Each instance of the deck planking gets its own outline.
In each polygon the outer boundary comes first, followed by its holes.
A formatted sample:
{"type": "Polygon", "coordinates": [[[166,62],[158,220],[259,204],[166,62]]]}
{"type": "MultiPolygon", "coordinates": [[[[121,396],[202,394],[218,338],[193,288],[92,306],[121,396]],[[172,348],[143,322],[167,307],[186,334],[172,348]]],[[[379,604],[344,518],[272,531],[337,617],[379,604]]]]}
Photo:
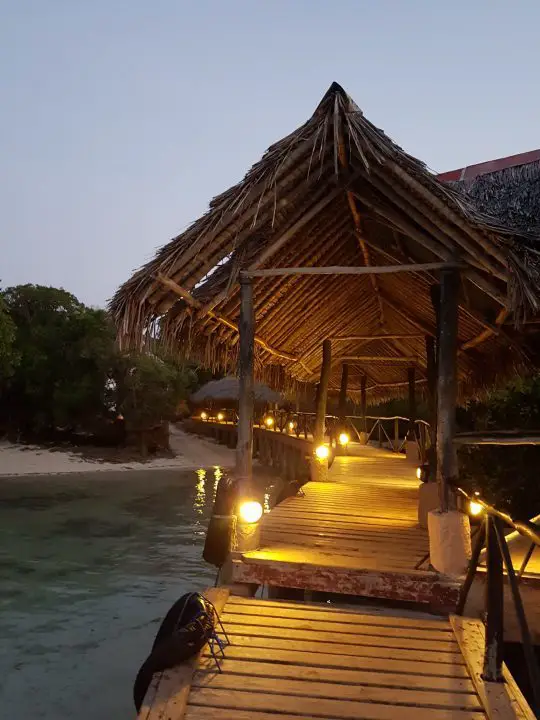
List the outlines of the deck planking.
{"type": "Polygon", "coordinates": [[[383,449],[353,444],[349,455],[336,458],[330,470],[328,482],[309,482],[303,487],[304,494],[289,498],[267,513],[261,522],[260,548],[243,554],[241,561],[233,564],[233,579],[237,582],[248,582],[423,603],[444,607],[451,605],[457,597],[458,585],[442,580],[423,563],[420,570],[415,568],[428,555],[429,545],[427,530],[418,527],[417,514],[419,482],[416,477],[415,467],[402,455],[383,449]]]}

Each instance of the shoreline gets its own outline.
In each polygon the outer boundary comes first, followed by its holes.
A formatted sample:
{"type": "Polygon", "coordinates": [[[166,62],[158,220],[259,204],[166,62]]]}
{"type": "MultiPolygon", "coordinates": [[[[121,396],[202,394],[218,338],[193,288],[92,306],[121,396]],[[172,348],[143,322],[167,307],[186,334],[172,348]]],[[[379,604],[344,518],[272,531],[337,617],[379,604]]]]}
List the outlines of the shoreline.
{"type": "Polygon", "coordinates": [[[20,445],[0,440],[0,479],[5,478],[15,479],[50,476],[55,477],[64,477],[92,473],[120,473],[163,470],[185,472],[218,467],[222,469],[230,469],[234,467],[235,451],[220,445],[211,440],[186,433],[172,424],[170,430],[170,444],[174,457],[148,459],[143,461],[114,462],[84,459],[75,450],[51,449],[35,445],[20,445]]]}

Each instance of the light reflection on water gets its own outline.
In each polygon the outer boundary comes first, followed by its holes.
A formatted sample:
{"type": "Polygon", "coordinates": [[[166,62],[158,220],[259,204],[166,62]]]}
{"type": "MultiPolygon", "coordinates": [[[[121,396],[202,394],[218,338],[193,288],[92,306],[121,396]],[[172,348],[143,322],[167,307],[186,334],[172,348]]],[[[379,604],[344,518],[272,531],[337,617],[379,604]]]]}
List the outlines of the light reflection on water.
{"type": "Polygon", "coordinates": [[[195,473],[160,471],[87,474],[64,478],[0,479],[0,714],[13,720],[77,718],[81,720],[109,719],[120,720],[134,717],[131,695],[134,676],[150,648],[159,622],[171,605],[182,593],[214,584],[215,570],[200,559],[207,525],[221,471],[215,468],[195,473]]]}

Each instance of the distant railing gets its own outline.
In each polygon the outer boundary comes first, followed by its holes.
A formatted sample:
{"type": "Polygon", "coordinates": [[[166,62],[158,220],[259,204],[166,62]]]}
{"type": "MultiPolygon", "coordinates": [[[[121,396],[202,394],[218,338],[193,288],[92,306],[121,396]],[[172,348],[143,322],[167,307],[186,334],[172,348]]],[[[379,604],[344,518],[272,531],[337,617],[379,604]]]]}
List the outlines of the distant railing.
{"type": "MultiPolygon", "coordinates": [[[[340,435],[345,432],[350,438],[364,444],[375,441],[381,448],[385,447],[397,453],[402,452],[408,439],[411,439],[411,422],[409,418],[401,416],[393,416],[389,417],[348,415],[343,418],[329,413],[325,418],[325,437],[331,447],[338,448],[340,444],[340,435]]],[[[309,440],[313,435],[315,428],[315,412],[284,410],[273,410],[261,414],[255,417],[255,426],[271,431],[309,440]]],[[[420,461],[425,461],[427,450],[430,446],[430,424],[423,420],[414,420],[414,440],[417,444],[420,461]]],[[[236,424],[238,419],[236,411],[204,412],[199,415],[198,419],[223,424],[236,424]]]]}
{"type": "MultiPolygon", "coordinates": [[[[520,592],[520,581],[534,552],[540,545],[540,527],[531,522],[516,521],[509,515],[488,504],[476,494],[472,496],[457,487],[457,495],[470,505],[474,504],[482,514],[482,523],[478,529],[466,578],[461,590],[456,613],[463,614],[468,595],[480,563],[480,558],[485,544],[486,550],[486,624],[483,679],[487,681],[499,682],[502,678],[504,630],[504,611],[503,598],[505,569],[520,631],[526,665],[534,701],[533,709],[540,718],[540,672],[520,592]],[[517,573],[514,567],[504,528],[508,528],[531,542],[517,573]]],[[[510,442],[507,434],[497,436],[492,433],[488,441],[490,445],[501,445],[540,444],[540,437],[536,437],[535,442],[530,435],[525,443],[518,435],[513,435],[514,442],[510,442]]],[[[459,444],[486,444],[486,435],[469,435],[455,438],[459,444]]]]}

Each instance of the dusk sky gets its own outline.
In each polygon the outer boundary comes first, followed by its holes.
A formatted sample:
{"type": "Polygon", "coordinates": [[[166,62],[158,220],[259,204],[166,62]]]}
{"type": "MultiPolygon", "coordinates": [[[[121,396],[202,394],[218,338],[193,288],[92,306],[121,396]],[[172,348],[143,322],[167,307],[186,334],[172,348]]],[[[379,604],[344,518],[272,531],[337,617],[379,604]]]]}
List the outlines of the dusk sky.
{"type": "Polygon", "coordinates": [[[237,182],[270,144],[306,121],[333,80],[340,83],[370,119],[409,152],[425,161],[433,170],[442,171],[540,147],[540,98],[538,76],[540,65],[540,2],[536,0],[165,0],[0,0],[0,189],[1,287],[27,282],[62,286],[90,305],[103,305],[120,284],[159,247],[204,212],[210,198],[237,182]]]}

